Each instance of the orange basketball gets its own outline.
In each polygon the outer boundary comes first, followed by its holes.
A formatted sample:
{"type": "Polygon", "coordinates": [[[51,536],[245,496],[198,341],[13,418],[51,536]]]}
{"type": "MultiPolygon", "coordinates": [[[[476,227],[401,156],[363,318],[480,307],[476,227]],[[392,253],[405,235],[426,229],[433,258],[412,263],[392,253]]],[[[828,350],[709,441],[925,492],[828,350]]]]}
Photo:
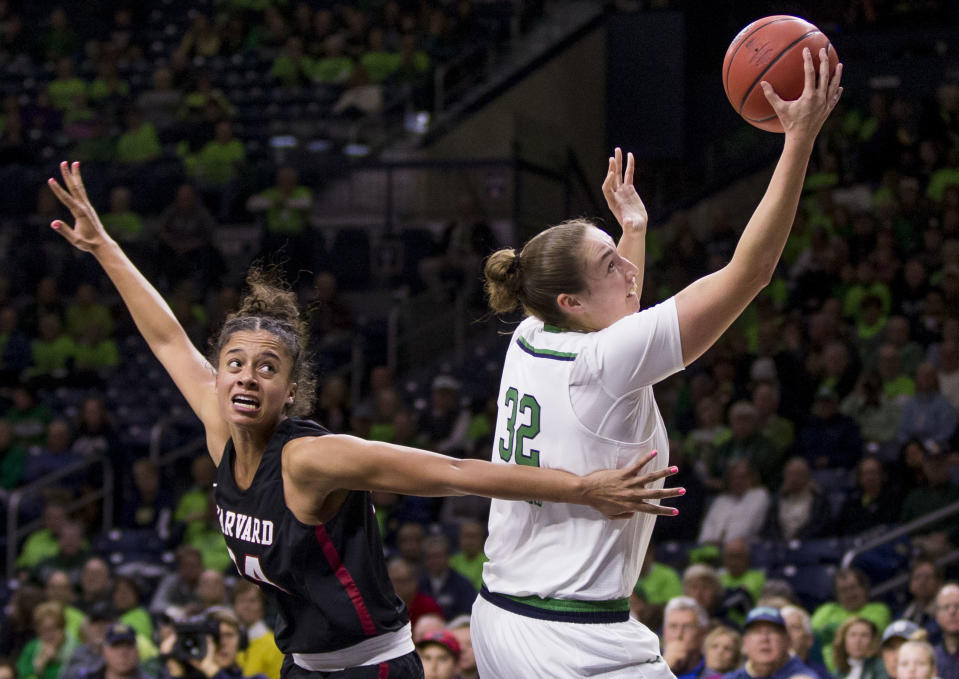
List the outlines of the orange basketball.
{"type": "Polygon", "coordinates": [[[754,21],[740,31],[727,49],[723,65],[723,84],[727,97],[734,108],[747,122],[761,129],[773,132],[783,132],[782,125],[766,98],[759,84],[762,79],[768,81],[783,100],[795,100],[801,95],[804,84],[803,48],[809,47],[818,74],[820,48],[826,48],[832,73],[838,63],[836,52],[827,37],[814,25],[800,18],[787,15],[773,15],[754,21]]]}

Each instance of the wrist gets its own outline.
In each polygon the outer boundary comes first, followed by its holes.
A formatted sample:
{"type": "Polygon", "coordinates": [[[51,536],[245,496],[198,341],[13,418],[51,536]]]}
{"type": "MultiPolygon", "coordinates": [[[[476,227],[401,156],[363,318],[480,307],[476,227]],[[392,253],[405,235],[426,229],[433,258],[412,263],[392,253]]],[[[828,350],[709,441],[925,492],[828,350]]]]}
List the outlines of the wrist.
{"type": "Polygon", "coordinates": [[[108,236],[106,236],[98,241],[89,244],[89,252],[98,258],[111,251],[119,250],[119,246],[116,241],[108,236]]]}

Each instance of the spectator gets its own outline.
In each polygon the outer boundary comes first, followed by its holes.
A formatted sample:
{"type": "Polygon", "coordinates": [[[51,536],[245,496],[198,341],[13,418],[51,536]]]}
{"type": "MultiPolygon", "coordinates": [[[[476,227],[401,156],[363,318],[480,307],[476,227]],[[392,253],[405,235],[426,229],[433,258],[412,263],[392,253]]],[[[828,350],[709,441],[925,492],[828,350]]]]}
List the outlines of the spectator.
{"type": "Polygon", "coordinates": [[[459,551],[452,556],[449,561],[450,568],[462,575],[471,583],[474,589],[478,591],[482,585],[482,574],[483,566],[488,560],[484,552],[484,545],[486,537],[486,526],[478,521],[464,520],[459,525],[459,551]]]}
{"type": "Polygon", "coordinates": [[[116,159],[119,163],[127,165],[138,165],[152,161],[160,157],[162,151],[157,130],[153,123],[145,120],[140,110],[134,106],[130,106],[127,110],[125,120],[126,128],[117,140],[116,159]]]}
{"type": "Polygon", "coordinates": [[[251,675],[245,674],[238,663],[238,659],[241,648],[242,626],[235,612],[227,607],[221,607],[212,611],[208,616],[217,622],[219,630],[218,636],[214,641],[215,652],[214,659],[219,671],[212,679],[242,679],[247,676],[256,679],[265,679],[265,675],[259,674],[251,675]]]}
{"type": "Polygon", "coordinates": [[[899,618],[912,623],[924,629],[931,639],[937,639],[939,635],[939,630],[935,621],[936,609],[936,595],[944,583],[944,575],[942,570],[932,558],[920,556],[913,561],[910,571],[908,589],[911,596],[911,601],[900,614],[899,618]]]}
{"type": "Polygon", "coordinates": [[[26,644],[17,661],[17,675],[29,679],[57,679],[60,671],[76,647],[76,640],[68,636],[65,629],[65,619],[62,604],[47,601],[37,606],[32,615],[35,637],[26,644]]]}
{"type": "Polygon", "coordinates": [[[288,259],[287,272],[295,275],[300,269],[313,267],[314,249],[308,221],[313,199],[311,189],[300,184],[297,171],[291,166],[281,166],[276,171],[275,185],[247,199],[246,207],[251,213],[262,214],[263,233],[261,247],[262,253],[274,253],[282,250],[284,256],[288,259]]]}
{"type": "MultiPolygon", "coordinates": [[[[923,447],[924,453],[922,468],[926,486],[916,488],[908,493],[903,502],[900,520],[905,523],[955,502],[959,501],[959,485],[952,482],[949,469],[949,457],[944,449],[934,442],[929,440],[923,447]]],[[[923,528],[924,535],[931,536],[933,540],[948,538],[955,539],[959,534],[959,526],[948,518],[923,528]]]]}
{"type": "Polygon", "coordinates": [[[138,638],[134,628],[129,625],[121,623],[113,623],[105,632],[102,645],[103,666],[100,671],[88,675],[88,679],[147,679],[148,675],[144,672],[137,644],[138,638]]]}
{"type": "Polygon", "coordinates": [[[833,643],[834,662],[840,679],[886,679],[882,660],[879,655],[880,640],[878,631],[874,623],[863,618],[853,617],[843,622],[837,630],[833,643]]]}
{"type": "Polygon", "coordinates": [[[443,611],[439,604],[432,598],[419,589],[415,570],[413,565],[402,557],[395,557],[388,562],[388,571],[391,582],[397,594],[406,605],[412,626],[415,626],[420,616],[431,613],[442,616],[443,611]]]}
{"type": "Polygon", "coordinates": [[[85,618],[84,613],[73,605],[76,601],[76,593],[66,571],[60,570],[53,570],[48,574],[44,583],[44,594],[47,601],[55,601],[61,605],[64,615],[64,625],[67,635],[75,639],[79,638],[80,628],[85,618]]]}
{"type": "Polygon", "coordinates": [[[154,71],[152,79],[152,88],[141,93],[136,101],[135,107],[140,113],[144,121],[152,126],[161,134],[172,127],[176,123],[178,111],[182,103],[183,93],[174,87],[172,70],[165,67],[159,67],[154,71]]]}
{"type": "Polygon", "coordinates": [[[779,609],[785,622],[790,641],[791,650],[800,660],[814,671],[814,677],[820,679],[832,679],[832,675],[821,660],[821,651],[817,645],[812,629],[810,616],[804,609],[794,605],[788,605],[779,609]]]}
{"type": "Polygon", "coordinates": [[[413,642],[417,643],[431,634],[446,628],[446,621],[441,614],[430,613],[419,616],[416,625],[412,627],[413,642]]]}
{"type": "Polygon", "coordinates": [[[125,248],[131,244],[142,240],[145,236],[142,218],[131,210],[131,192],[126,186],[115,186],[110,193],[110,211],[102,216],[101,220],[108,233],[119,242],[123,243],[125,248]]]}
{"type": "Polygon", "coordinates": [[[458,665],[459,679],[479,679],[479,676],[471,641],[470,620],[469,616],[460,616],[450,621],[448,628],[460,645],[461,652],[458,665]]]}
{"type": "Polygon", "coordinates": [[[922,346],[911,338],[910,328],[908,319],[903,316],[894,316],[889,318],[885,331],[885,340],[899,351],[901,369],[906,374],[913,374],[922,360],[924,352],[922,346]]]}
{"type": "Polygon", "coordinates": [[[783,484],[774,496],[766,517],[763,533],[765,537],[779,540],[810,539],[832,534],[833,527],[831,506],[824,493],[811,477],[808,463],[804,457],[793,457],[787,462],[783,471],[783,484]]]}
{"type": "Polygon", "coordinates": [[[177,282],[191,275],[199,278],[204,288],[217,278],[223,269],[222,259],[212,244],[212,234],[216,226],[214,219],[200,201],[195,188],[187,183],[178,187],[174,203],[162,212],[159,219],[159,254],[162,272],[166,275],[168,286],[172,288],[177,282]]]}
{"type": "Polygon", "coordinates": [[[904,679],[932,679],[938,676],[946,676],[941,672],[937,672],[936,652],[930,644],[924,640],[909,640],[901,647],[897,663],[897,677],[904,679]]]}
{"type": "Polygon", "coordinates": [[[56,78],[49,83],[47,89],[52,105],[62,111],[69,109],[74,103],[78,95],[85,95],[88,85],[85,81],[75,75],[73,58],[69,56],[64,56],[57,59],[56,78]]]}
{"type": "MultiPolygon", "coordinates": [[[[945,341],[940,344],[938,366],[938,379],[940,390],[955,411],[959,411],[959,344],[955,341],[945,341]]],[[[2,316],[0,316],[0,344],[2,344],[2,337],[3,327],[2,316]]]]}
{"type": "Polygon", "coordinates": [[[42,515],[43,523],[42,527],[32,532],[27,538],[15,563],[17,568],[28,569],[33,568],[46,559],[56,556],[59,552],[58,539],[60,527],[66,523],[68,516],[66,509],[67,499],[49,499],[44,506],[42,515]]]}
{"type": "Polygon", "coordinates": [[[36,379],[48,384],[61,381],[68,376],[76,351],[76,345],[74,341],[64,330],[60,317],[54,314],[47,314],[40,317],[38,337],[31,342],[31,362],[24,374],[30,378],[36,379]]]}
{"type": "Polygon", "coordinates": [[[423,542],[424,571],[420,577],[419,588],[434,599],[441,606],[445,620],[449,620],[461,615],[469,615],[478,592],[465,577],[450,568],[448,540],[443,534],[426,537],[423,542]]]}
{"type": "Polygon", "coordinates": [[[117,614],[119,622],[129,625],[136,631],[137,635],[149,639],[153,639],[153,622],[146,608],[141,605],[141,585],[131,576],[117,575],[114,579],[114,585],[112,597],[112,603],[117,614]]]}
{"type": "Polygon", "coordinates": [[[903,372],[899,352],[895,346],[887,343],[880,346],[878,350],[877,369],[882,380],[884,395],[900,404],[904,404],[905,400],[915,393],[915,384],[912,378],[903,372]]]}
{"type": "Polygon", "coordinates": [[[457,675],[457,669],[461,652],[460,646],[455,636],[449,630],[442,630],[433,633],[417,643],[416,648],[420,656],[424,669],[424,679],[455,679],[457,675]]]}
{"type": "Polygon", "coordinates": [[[274,60],[269,74],[283,85],[287,87],[294,87],[306,84],[312,81],[315,68],[315,62],[310,56],[304,53],[303,40],[297,36],[289,36],[283,47],[274,60]]]}
{"type": "Polygon", "coordinates": [[[694,403],[696,425],[686,438],[685,450],[708,490],[717,491],[722,489],[722,462],[716,452],[719,445],[730,436],[729,428],[724,425],[722,414],[722,405],[719,399],[714,396],[704,396],[694,403]]]}
{"type": "Polygon", "coordinates": [[[469,411],[460,405],[460,381],[451,376],[440,374],[432,380],[431,403],[430,408],[423,413],[420,419],[418,428],[423,438],[422,445],[427,448],[448,455],[463,457],[466,450],[466,437],[470,418],[469,411]]]}
{"type": "Polygon", "coordinates": [[[133,490],[126,502],[122,513],[123,521],[122,527],[134,530],[154,530],[158,537],[165,542],[171,538],[171,523],[173,511],[173,501],[169,488],[161,485],[160,472],[154,463],[145,457],[135,461],[132,466],[133,490]]]}
{"type": "Polygon", "coordinates": [[[759,431],[760,424],[756,408],[750,401],[738,401],[729,408],[729,428],[732,435],[716,448],[716,457],[726,462],[739,459],[747,459],[757,471],[761,484],[770,489],[778,488],[781,480],[782,459],[778,450],[773,442],[759,431]]]}
{"type": "Polygon", "coordinates": [[[44,600],[43,591],[36,585],[25,583],[15,589],[7,605],[4,609],[4,615],[0,617],[0,657],[17,657],[34,636],[33,612],[44,600]]]}
{"type": "Polygon", "coordinates": [[[55,61],[61,58],[71,57],[77,54],[82,46],[80,38],[71,26],[71,22],[65,9],[61,6],[57,6],[51,12],[49,18],[49,26],[41,33],[40,44],[43,54],[47,60],[55,61]]]}
{"type": "Polygon", "coordinates": [[[228,220],[233,206],[232,202],[239,189],[238,185],[246,158],[246,151],[242,141],[234,137],[232,124],[228,119],[218,120],[215,126],[214,138],[203,146],[188,165],[188,169],[202,192],[216,198],[219,203],[217,215],[220,220],[228,220]]]}
{"type": "Polygon", "coordinates": [[[957,412],[939,390],[938,377],[935,366],[930,362],[922,361],[916,370],[915,387],[915,394],[904,402],[899,428],[899,441],[904,442],[910,439],[929,440],[942,444],[949,440],[955,431],[959,418],[957,412]]]}
{"type": "Polygon", "coordinates": [[[193,459],[190,469],[192,483],[189,489],[183,493],[177,503],[173,517],[176,522],[186,526],[187,540],[191,533],[202,529],[205,523],[211,493],[215,480],[216,469],[209,455],[203,453],[193,459]]]}
{"type": "Polygon", "coordinates": [[[842,467],[850,469],[861,454],[862,446],[858,425],[853,419],[840,413],[838,409],[838,395],[831,386],[822,386],[817,390],[810,417],[799,433],[797,443],[798,452],[804,456],[814,469],[842,467]]]}
{"type": "Polygon", "coordinates": [[[870,621],[879,629],[885,629],[891,621],[891,615],[887,606],[883,602],[869,602],[869,582],[867,576],[860,570],[853,568],[839,568],[833,578],[836,600],[827,602],[819,606],[814,612],[811,620],[814,633],[822,646],[824,659],[831,672],[836,670],[833,657],[832,643],[840,626],[850,617],[859,617],[870,621]]]}
{"type": "Polygon", "coordinates": [[[920,629],[918,625],[907,620],[897,620],[890,624],[883,632],[880,651],[886,673],[891,679],[897,679],[898,657],[898,652],[902,645],[914,635],[920,629]]]}
{"type": "Polygon", "coordinates": [[[662,656],[672,673],[679,679],[698,679],[704,675],[705,662],[702,650],[704,637],[709,627],[709,619],[707,613],[696,600],[686,596],[680,596],[670,600],[665,607],[662,638],[663,646],[662,656]]]}
{"type": "MultiPolygon", "coordinates": [[[[8,421],[0,419],[0,489],[7,490],[12,490],[21,485],[26,461],[27,451],[24,447],[14,444],[13,429],[8,421]]],[[[0,490],[0,499],[4,493],[0,490]]]]}
{"type": "Polygon", "coordinates": [[[248,639],[248,646],[237,655],[237,663],[245,676],[262,674],[271,679],[279,679],[284,656],[277,647],[273,630],[268,627],[264,619],[265,607],[264,594],[258,586],[246,580],[237,580],[232,593],[232,604],[239,620],[246,628],[248,639]]]}
{"type": "Polygon", "coordinates": [[[85,527],[80,521],[66,521],[59,528],[57,536],[58,553],[42,561],[35,568],[35,574],[44,582],[53,570],[65,570],[73,584],[79,581],[80,573],[85,562],[91,555],[85,539],[85,527]]]}
{"type": "Polygon", "coordinates": [[[221,41],[217,31],[213,29],[209,17],[201,11],[194,14],[190,27],[181,39],[177,51],[184,53],[188,57],[209,57],[216,56],[220,50],[221,41]]]}
{"type": "Polygon", "coordinates": [[[704,564],[698,563],[690,566],[684,571],[682,579],[683,595],[691,598],[698,602],[706,612],[710,619],[734,627],[740,626],[751,606],[751,602],[748,593],[741,589],[725,592],[716,569],[704,564]]]}
{"type": "Polygon", "coordinates": [[[13,401],[12,406],[4,415],[4,419],[12,425],[14,445],[28,447],[43,443],[47,435],[48,426],[53,418],[51,411],[44,405],[37,402],[35,388],[22,384],[16,384],[13,388],[13,401]]]}
{"type": "Polygon", "coordinates": [[[19,326],[17,310],[11,305],[0,306],[0,375],[7,384],[15,383],[16,379],[29,364],[30,358],[30,344],[29,339],[19,326]]]}
{"type": "Polygon", "coordinates": [[[775,383],[761,382],[754,387],[752,393],[752,402],[755,408],[758,421],[758,430],[773,443],[780,456],[785,455],[792,446],[795,440],[795,429],[792,421],[779,415],[780,397],[780,387],[775,383]]]}
{"type": "Polygon", "coordinates": [[[752,538],[758,536],[769,505],[769,493],[767,489],[759,485],[754,469],[748,460],[741,459],[733,462],[728,466],[726,477],[726,491],[720,494],[708,509],[697,542],[702,543],[708,542],[721,543],[732,538],[752,538]]]}
{"type": "Polygon", "coordinates": [[[201,610],[206,610],[224,606],[227,602],[227,594],[224,576],[221,572],[211,569],[206,569],[201,574],[198,583],[197,592],[199,599],[201,610]]]}
{"type": "Polygon", "coordinates": [[[191,606],[199,606],[199,598],[197,594],[197,587],[200,576],[203,570],[203,565],[200,552],[194,547],[183,545],[176,550],[176,558],[177,566],[176,571],[165,576],[158,585],[150,605],[150,610],[155,616],[164,613],[171,605],[183,608],[191,606]]]}
{"type": "Polygon", "coordinates": [[[703,647],[704,667],[701,676],[706,678],[719,677],[734,671],[740,666],[742,637],[739,632],[732,628],[720,625],[711,629],[703,641],[703,647]]]}
{"type": "Polygon", "coordinates": [[[867,445],[872,444],[878,445],[880,451],[887,451],[885,456],[892,457],[887,453],[896,443],[898,428],[903,406],[896,400],[887,396],[884,392],[881,378],[877,371],[867,371],[860,379],[855,389],[841,404],[841,412],[855,420],[860,429],[862,438],[867,445]]]}
{"type": "MultiPolygon", "coordinates": [[[[959,679],[959,584],[951,582],[942,586],[936,597],[936,620],[942,633],[942,641],[935,646],[935,664],[940,679],[959,679]]],[[[908,679],[901,675],[896,679],[908,679]]]]}
{"type": "Polygon", "coordinates": [[[104,604],[111,602],[113,586],[112,575],[108,563],[102,558],[98,556],[92,556],[84,563],[80,577],[80,595],[78,603],[79,607],[89,615],[94,608],[102,609],[104,604]]]}
{"type": "Polygon", "coordinates": [[[789,653],[789,645],[790,641],[782,615],[773,607],[758,607],[751,610],[746,618],[742,648],[746,662],[744,667],[725,675],[724,679],[758,679],[762,678],[781,679],[790,679],[801,676],[812,677],[815,673],[797,657],[789,653]]]}
{"type": "Polygon", "coordinates": [[[725,541],[722,547],[722,567],[720,574],[722,584],[725,589],[743,588],[749,593],[754,602],[758,600],[766,582],[766,576],[763,570],[750,568],[750,548],[749,541],[743,538],[738,538],[725,541]]]}
{"type": "Polygon", "coordinates": [[[423,558],[423,548],[424,530],[422,524],[414,522],[408,522],[400,525],[397,530],[396,539],[396,546],[398,554],[408,562],[415,568],[419,568],[422,564],[423,558]]]}
{"type": "Polygon", "coordinates": [[[636,618],[650,629],[660,629],[662,625],[664,607],[671,599],[683,595],[682,581],[678,573],[671,567],[656,560],[656,545],[651,541],[646,551],[639,577],[630,596],[631,610],[636,618]]]}
{"type": "Polygon", "coordinates": [[[322,41],[322,56],[315,63],[313,67],[313,77],[316,82],[331,85],[339,85],[348,82],[352,77],[355,67],[355,63],[345,52],[345,38],[340,34],[330,34],[322,41]]]}
{"type": "Polygon", "coordinates": [[[862,458],[857,467],[856,488],[844,499],[836,525],[842,535],[857,535],[878,526],[890,525],[898,521],[900,502],[894,490],[889,486],[882,462],[874,456],[867,456],[862,458]]]}
{"type": "Polygon", "coordinates": [[[59,679],[84,679],[102,669],[104,661],[103,650],[104,637],[107,631],[115,621],[116,617],[111,604],[107,602],[100,602],[89,610],[86,618],[81,625],[78,645],[61,671],[59,679]]]}

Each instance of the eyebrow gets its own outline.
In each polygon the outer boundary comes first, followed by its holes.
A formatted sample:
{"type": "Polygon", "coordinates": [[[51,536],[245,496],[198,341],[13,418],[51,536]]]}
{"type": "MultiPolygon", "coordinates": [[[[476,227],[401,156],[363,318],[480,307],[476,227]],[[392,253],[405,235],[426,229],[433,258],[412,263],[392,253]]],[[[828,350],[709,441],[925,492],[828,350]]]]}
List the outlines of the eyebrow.
{"type": "MultiPolygon", "coordinates": [[[[266,350],[260,354],[260,356],[273,359],[279,361],[281,360],[278,354],[277,354],[271,350],[266,350]]],[[[224,355],[228,356],[235,353],[245,353],[244,350],[238,347],[236,347],[226,351],[224,355]]]]}
{"type": "Polygon", "coordinates": [[[600,264],[605,264],[606,260],[614,255],[615,251],[613,248],[608,248],[602,256],[600,260],[600,264]]]}

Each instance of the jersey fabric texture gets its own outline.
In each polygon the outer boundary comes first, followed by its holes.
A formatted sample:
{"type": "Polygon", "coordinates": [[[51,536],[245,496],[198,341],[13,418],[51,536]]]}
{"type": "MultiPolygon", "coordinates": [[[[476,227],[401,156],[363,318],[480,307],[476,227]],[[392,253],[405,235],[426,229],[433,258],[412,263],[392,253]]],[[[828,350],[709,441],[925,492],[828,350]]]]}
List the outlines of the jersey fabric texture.
{"type": "Polygon", "coordinates": [[[232,440],[228,442],[217,471],[215,495],[219,522],[231,555],[242,577],[259,584],[278,612],[275,628],[276,645],[286,654],[324,653],[344,649],[384,634],[398,632],[409,623],[405,606],[393,589],[386,570],[381,541],[369,492],[352,491],[336,514],[328,522],[314,526],[300,523],[285,505],[282,474],[282,449],[287,442],[299,437],[327,435],[328,431],[313,421],[288,418],[281,421],[269,443],[249,488],[241,492],[233,477],[235,452],[232,440]]]}
{"type": "MultiPolygon", "coordinates": [[[[652,450],[659,452],[643,471],[660,470],[668,464],[668,437],[650,385],[683,368],[675,301],[671,300],[624,318],[605,329],[592,333],[562,332],[530,316],[516,328],[508,348],[498,398],[499,409],[491,459],[498,464],[521,464],[560,469],[581,475],[602,469],[623,468],[652,450]]],[[[597,602],[605,610],[614,605],[625,620],[630,592],[636,584],[656,515],[638,514],[626,520],[609,520],[593,508],[572,504],[541,502],[532,497],[527,503],[492,500],[483,579],[488,592],[517,598],[519,603],[549,608],[549,599],[597,602]]]]}

